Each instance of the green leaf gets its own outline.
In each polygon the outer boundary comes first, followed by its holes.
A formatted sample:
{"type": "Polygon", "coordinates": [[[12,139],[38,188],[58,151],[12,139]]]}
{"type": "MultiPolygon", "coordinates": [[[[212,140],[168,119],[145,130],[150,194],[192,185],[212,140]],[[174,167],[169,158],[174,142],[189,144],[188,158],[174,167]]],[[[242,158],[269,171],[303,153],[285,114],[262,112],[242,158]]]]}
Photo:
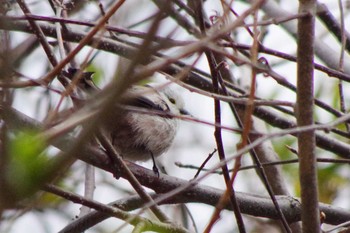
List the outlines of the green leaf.
{"type": "Polygon", "coordinates": [[[23,132],[9,141],[8,150],[8,154],[9,158],[6,172],[7,188],[10,193],[14,195],[13,197],[16,201],[32,195],[40,188],[44,181],[49,167],[49,158],[45,152],[46,144],[42,138],[38,137],[38,133],[30,131],[23,132]]]}

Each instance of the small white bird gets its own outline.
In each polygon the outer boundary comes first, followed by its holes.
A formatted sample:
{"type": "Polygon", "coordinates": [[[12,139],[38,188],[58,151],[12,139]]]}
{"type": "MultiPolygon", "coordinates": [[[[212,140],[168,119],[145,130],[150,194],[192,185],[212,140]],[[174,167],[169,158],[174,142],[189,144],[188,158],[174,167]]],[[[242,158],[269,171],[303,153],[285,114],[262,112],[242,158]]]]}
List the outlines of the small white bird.
{"type": "Polygon", "coordinates": [[[153,162],[153,170],[158,173],[154,158],[159,156],[170,148],[176,133],[178,120],[172,115],[189,114],[184,109],[184,102],[182,98],[169,88],[166,88],[159,91],[155,88],[150,86],[134,86],[128,90],[122,97],[121,106],[117,107],[116,116],[108,127],[107,131],[110,135],[111,140],[113,145],[119,154],[124,158],[133,161],[144,161],[152,158],[153,162]]]}

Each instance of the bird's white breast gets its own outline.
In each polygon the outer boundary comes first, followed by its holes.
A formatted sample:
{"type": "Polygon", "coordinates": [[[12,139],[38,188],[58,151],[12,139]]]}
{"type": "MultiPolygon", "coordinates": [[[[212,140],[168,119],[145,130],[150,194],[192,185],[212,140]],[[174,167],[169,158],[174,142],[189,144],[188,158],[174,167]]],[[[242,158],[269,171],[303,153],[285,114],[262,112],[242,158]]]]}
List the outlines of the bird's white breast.
{"type": "Polygon", "coordinates": [[[168,118],[152,115],[136,113],[129,113],[130,118],[130,122],[135,128],[137,136],[135,143],[147,146],[146,150],[149,150],[156,157],[160,155],[166,151],[170,146],[175,136],[176,132],[177,124],[177,120],[172,118],[168,118]]]}

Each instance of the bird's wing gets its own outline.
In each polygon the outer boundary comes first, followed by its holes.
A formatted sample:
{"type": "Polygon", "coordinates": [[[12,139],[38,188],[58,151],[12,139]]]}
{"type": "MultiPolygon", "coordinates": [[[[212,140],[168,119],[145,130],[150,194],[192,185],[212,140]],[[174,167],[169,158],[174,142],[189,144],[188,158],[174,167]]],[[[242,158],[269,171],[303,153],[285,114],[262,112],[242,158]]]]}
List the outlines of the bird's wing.
{"type": "Polygon", "coordinates": [[[140,96],[139,96],[132,98],[128,99],[125,104],[132,106],[149,109],[152,110],[165,111],[169,111],[169,108],[165,102],[161,100],[158,100],[159,103],[155,103],[155,102],[151,100],[146,97],[140,96]]]}
{"type": "Polygon", "coordinates": [[[171,111],[168,105],[162,98],[162,97],[156,90],[149,86],[134,86],[128,90],[122,97],[121,102],[122,105],[137,107],[146,109],[167,112],[171,111]]]}

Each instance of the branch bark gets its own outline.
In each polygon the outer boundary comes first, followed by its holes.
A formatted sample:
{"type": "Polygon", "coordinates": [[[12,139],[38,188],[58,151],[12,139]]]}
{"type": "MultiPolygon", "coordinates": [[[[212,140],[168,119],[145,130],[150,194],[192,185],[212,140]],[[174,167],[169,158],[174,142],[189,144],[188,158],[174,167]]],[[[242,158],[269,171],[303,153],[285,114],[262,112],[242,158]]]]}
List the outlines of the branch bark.
{"type": "MultiPolygon", "coordinates": [[[[298,23],[298,34],[297,41],[298,45],[297,52],[297,109],[296,113],[297,123],[299,127],[302,126],[312,125],[314,123],[313,116],[314,100],[313,81],[314,67],[313,63],[314,59],[314,44],[315,24],[316,0],[299,0],[299,13],[306,13],[306,16],[299,18],[298,23]]],[[[299,175],[301,190],[302,214],[302,228],[305,233],[311,233],[320,232],[320,215],[318,203],[318,192],[317,169],[315,150],[316,145],[315,132],[314,130],[298,133],[299,175]]]]}
{"type": "MultiPolygon", "coordinates": [[[[133,163],[127,162],[127,165],[142,185],[146,186],[162,196],[166,193],[180,187],[188,187],[179,194],[174,197],[170,197],[159,203],[202,203],[215,206],[220,198],[223,194],[222,190],[216,189],[208,186],[192,183],[188,181],[163,174],[158,178],[153,171],[137,165],[133,163]]],[[[273,219],[278,220],[280,216],[276,210],[270,198],[246,193],[237,192],[237,200],[243,214],[273,219]]],[[[89,146],[85,146],[78,154],[71,155],[88,163],[113,174],[115,168],[110,163],[110,159],[101,149],[89,146]]],[[[13,129],[25,127],[29,129],[41,129],[43,124],[13,109],[10,109],[6,112],[1,112],[2,115],[13,129]]],[[[301,205],[297,198],[285,196],[277,196],[277,200],[288,222],[290,223],[300,221],[301,205]]],[[[324,212],[326,216],[325,223],[336,225],[350,220],[350,211],[320,203],[320,211],[324,212]]],[[[63,150],[76,140],[68,135],[55,142],[54,146],[63,150]]],[[[137,209],[140,205],[131,205],[129,207],[137,209]]],[[[145,204],[141,200],[140,206],[145,204]]],[[[126,174],[121,174],[123,178],[126,174]]],[[[229,209],[229,205],[224,208],[229,209]]],[[[157,201],[157,198],[153,200],[157,201]]]]}

